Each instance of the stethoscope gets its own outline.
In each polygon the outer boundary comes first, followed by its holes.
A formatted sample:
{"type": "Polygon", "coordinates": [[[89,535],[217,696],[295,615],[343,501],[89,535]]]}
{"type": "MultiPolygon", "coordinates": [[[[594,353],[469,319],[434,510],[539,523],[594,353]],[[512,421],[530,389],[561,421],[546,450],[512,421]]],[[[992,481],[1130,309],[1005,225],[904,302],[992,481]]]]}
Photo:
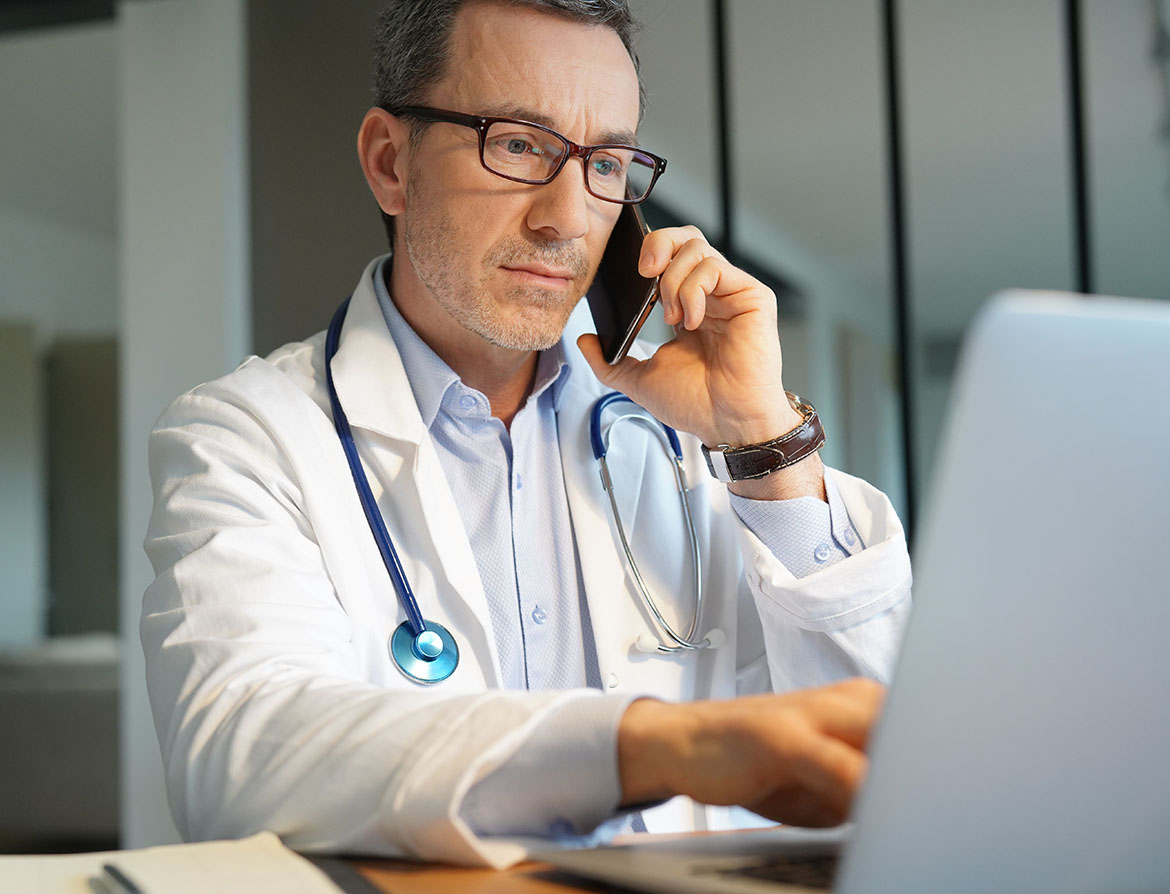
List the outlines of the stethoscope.
{"type": "MultiPolygon", "coordinates": [[[[633,644],[638,651],[671,653],[720,647],[726,640],[721,630],[713,628],[700,642],[694,639],[701,614],[703,593],[700,555],[696,530],[690,509],[681,447],[676,431],[639,412],[622,413],[602,433],[602,412],[613,403],[624,401],[638,406],[622,393],[612,392],[596,401],[590,416],[590,439],[623,548],[636,587],[667,640],[643,632],[633,644]],[[685,635],[679,635],[663,615],[645,583],[632,554],[619,514],[606,457],[613,428],[623,420],[643,425],[656,434],[673,462],[675,478],[688,531],[696,596],[693,617],[685,635]]],[[[345,299],[335,313],[327,331],[325,347],[325,371],[333,419],[366,518],[406,619],[395,629],[390,642],[390,655],[402,673],[415,682],[430,684],[448,679],[458,666],[459,650],[452,634],[439,623],[424,618],[377,505],[360,460],[349,422],[336,391],[331,369],[350,299],[345,299]]]]}

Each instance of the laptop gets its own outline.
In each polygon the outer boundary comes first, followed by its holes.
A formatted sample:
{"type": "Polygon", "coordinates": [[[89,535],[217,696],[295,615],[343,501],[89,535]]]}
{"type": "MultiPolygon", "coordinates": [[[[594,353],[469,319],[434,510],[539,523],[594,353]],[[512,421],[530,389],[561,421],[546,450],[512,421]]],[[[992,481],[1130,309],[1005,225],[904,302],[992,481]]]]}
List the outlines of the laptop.
{"type": "Polygon", "coordinates": [[[564,870],[638,890],[668,893],[815,891],[817,885],[848,894],[865,892],[1170,891],[1170,302],[1017,291],[994,296],[976,319],[965,342],[918,547],[914,608],[886,706],[873,738],[870,771],[847,828],[823,831],[782,827],[539,855],[564,870]],[[804,875],[784,876],[786,862],[804,875]]]}

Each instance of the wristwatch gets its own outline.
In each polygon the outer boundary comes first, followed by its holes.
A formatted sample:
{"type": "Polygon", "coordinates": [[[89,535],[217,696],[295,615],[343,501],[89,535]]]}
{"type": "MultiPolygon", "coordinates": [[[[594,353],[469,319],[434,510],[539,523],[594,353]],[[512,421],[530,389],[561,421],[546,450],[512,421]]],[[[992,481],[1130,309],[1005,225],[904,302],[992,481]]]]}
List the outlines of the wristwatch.
{"type": "Polygon", "coordinates": [[[711,450],[703,444],[702,451],[709,470],[716,479],[725,483],[760,478],[805,459],[825,444],[825,433],[815,408],[791,392],[786,392],[789,402],[802,416],[802,423],[792,430],[770,441],[739,447],[721,444],[711,450]]]}

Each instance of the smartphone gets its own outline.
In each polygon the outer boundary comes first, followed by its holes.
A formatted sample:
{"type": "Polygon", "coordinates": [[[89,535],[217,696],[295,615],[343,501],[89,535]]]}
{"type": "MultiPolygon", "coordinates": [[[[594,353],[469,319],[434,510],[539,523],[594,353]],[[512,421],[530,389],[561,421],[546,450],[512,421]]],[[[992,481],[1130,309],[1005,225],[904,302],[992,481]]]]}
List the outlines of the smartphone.
{"type": "Polygon", "coordinates": [[[596,328],[604,358],[611,365],[618,363],[626,354],[658,298],[658,278],[644,278],[637,270],[644,236],[650,232],[638,205],[628,204],[623,206],[599,265],[596,277],[586,296],[596,328]]]}

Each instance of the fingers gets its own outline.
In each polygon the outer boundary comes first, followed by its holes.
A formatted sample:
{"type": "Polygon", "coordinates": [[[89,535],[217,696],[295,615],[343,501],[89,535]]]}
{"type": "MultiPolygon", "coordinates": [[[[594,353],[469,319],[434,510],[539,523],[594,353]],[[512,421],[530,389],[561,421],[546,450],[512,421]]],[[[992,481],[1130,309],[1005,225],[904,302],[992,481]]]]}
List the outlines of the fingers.
{"type": "Polygon", "coordinates": [[[697,329],[709,313],[708,295],[728,295],[743,291],[758,292],[761,296],[769,291],[762,284],[732,265],[715,250],[697,228],[689,226],[652,231],[644,240],[639,265],[640,272],[647,277],[660,276],[660,297],[664,312],[664,321],[669,325],[680,325],[689,330],[697,329]]]}
{"type": "MultiPolygon", "coordinates": [[[[692,266],[690,257],[677,256],[660,281],[660,294],[667,312],[666,322],[675,325],[681,324],[685,329],[693,331],[699,327],[707,315],[708,305],[708,296],[717,293],[724,278],[724,271],[730,267],[720,256],[702,256],[692,266]]],[[[682,251],[687,253],[691,246],[689,242],[682,251]]]]}
{"type": "Polygon", "coordinates": [[[710,247],[702,233],[696,226],[664,228],[652,231],[644,238],[639,263],[639,269],[643,276],[650,277],[661,275],[682,246],[687,243],[696,240],[710,247]]]}
{"type": "Polygon", "coordinates": [[[868,760],[864,754],[841,742],[831,739],[819,738],[806,744],[800,755],[792,759],[788,768],[789,779],[786,784],[768,792],[759,802],[745,805],[754,811],[784,823],[814,827],[838,825],[847,819],[855,797],[868,771],[868,760]]]}
{"type": "Polygon", "coordinates": [[[868,767],[868,759],[863,751],[839,739],[827,736],[818,736],[808,742],[804,757],[795,762],[794,771],[810,790],[821,795],[827,805],[836,810],[847,811],[855,793],[863,781],[868,767]]]}
{"type": "Polygon", "coordinates": [[[869,767],[864,749],[883,700],[884,688],[872,681],[858,679],[803,691],[750,697],[706,704],[702,762],[691,768],[689,778],[701,797],[711,803],[737,802],[778,821],[808,825],[833,825],[844,820],[869,767]]]}
{"type": "Polygon", "coordinates": [[[798,725],[788,730],[780,761],[773,772],[784,781],[766,794],[758,803],[745,805],[762,814],[782,822],[807,826],[829,826],[839,824],[845,820],[868,770],[868,758],[861,748],[830,733],[822,727],[813,724],[802,728],[798,725]]]}
{"type": "Polygon", "coordinates": [[[864,750],[868,745],[870,734],[883,706],[886,688],[873,680],[856,678],[808,691],[817,697],[810,702],[813,720],[821,731],[858,749],[864,750]]]}

